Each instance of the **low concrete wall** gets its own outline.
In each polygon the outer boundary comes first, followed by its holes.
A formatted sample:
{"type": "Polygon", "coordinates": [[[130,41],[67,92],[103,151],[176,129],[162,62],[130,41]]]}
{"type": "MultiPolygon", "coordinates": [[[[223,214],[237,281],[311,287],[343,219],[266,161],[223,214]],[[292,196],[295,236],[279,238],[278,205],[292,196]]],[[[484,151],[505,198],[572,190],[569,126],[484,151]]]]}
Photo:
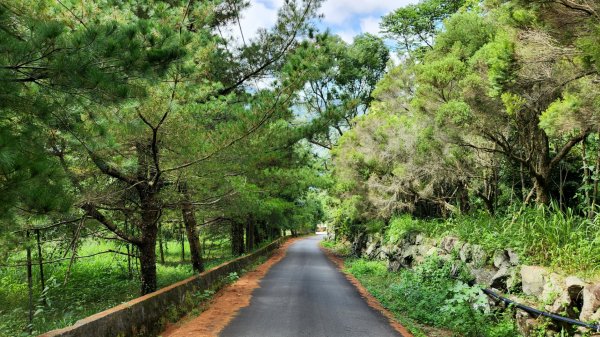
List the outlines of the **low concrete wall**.
{"type": "Polygon", "coordinates": [[[268,254],[280,246],[288,238],[281,238],[249,255],[238,258],[220,265],[212,269],[152,293],[83,319],[72,326],[48,332],[38,337],[130,337],[137,336],[155,336],[162,329],[161,319],[167,315],[167,311],[174,306],[180,308],[184,308],[192,293],[209,289],[211,285],[232,273],[237,272],[253,263],[258,258],[268,254]]]}

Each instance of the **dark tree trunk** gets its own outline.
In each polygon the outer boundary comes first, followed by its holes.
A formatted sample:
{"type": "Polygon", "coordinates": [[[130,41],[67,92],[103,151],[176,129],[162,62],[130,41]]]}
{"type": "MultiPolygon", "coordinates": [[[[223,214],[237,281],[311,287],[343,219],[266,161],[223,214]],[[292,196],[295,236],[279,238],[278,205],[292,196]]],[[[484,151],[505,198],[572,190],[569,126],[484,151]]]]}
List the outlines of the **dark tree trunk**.
{"type": "Polygon", "coordinates": [[[33,288],[32,265],[32,258],[31,249],[29,245],[29,240],[30,234],[29,230],[26,231],[27,245],[26,251],[27,267],[27,273],[28,295],[28,302],[29,312],[28,316],[29,324],[29,329],[30,335],[32,331],[33,317],[33,288]]]}
{"type": "Polygon", "coordinates": [[[254,245],[256,246],[260,245],[263,241],[263,236],[261,232],[261,224],[262,223],[258,222],[254,224],[254,245]]]}
{"type": "Polygon", "coordinates": [[[536,195],[536,203],[539,205],[547,205],[550,201],[550,196],[548,183],[551,171],[551,168],[545,160],[539,164],[539,168],[537,172],[534,171],[532,174],[534,179],[534,188],[536,195]]]}
{"type": "MultiPolygon", "coordinates": [[[[132,248],[130,243],[128,241],[126,244],[127,255],[128,275],[129,279],[133,279],[133,272],[132,267],[131,256],[133,253],[133,248],[132,248]]],[[[125,228],[125,232],[129,234],[129,223],[127,218],[125,218],[124,222],[125,228]]]]}
{"type": "Polygon", "coordinates": [[[183,219],[190,248],[190,252],[193,269],[198,273],[204,272],[204,266],[202,258],[201,249],[197,227],[197,224],[194,207],[192,203],[190,195],[185,184],[182,184],[181,189],[184,198],[181,207],[183,219]]]}
{"type": "Polygon", "coordinates": [[[256,226],[254,218],[250,216],[247,223],[246,228],[246,251],[249,252],[253,251],[255,247],[255,228],[256,226]]]}
{"type": "Polygon", "coordinates": [[[588,159],[586,142],[585,140],[581,142],[582,150],[582,155],[583,173],[584,173],[583,177],[583,181],[585,200],[585,205],[588,209],[588,211],[591,204],[590,191],[588,187],[590,183],[590,175],[589,164],[587,160],[588,159]]]}
{"type": "Polygon", "coordinates": [[[137,245],[140,253],[141,289],[142,296],[157,290],[156,255],[156,246],[158,235],[158,224],[161,214],[161,207],[157,199],[157,192],[152,186],[144,185],[138,188],[141,201],[141,222],[140,226],[141,232],[141,242],[137,245]]]}
{"type": "Polygon", "coordinates": [[[184,262],[185,260],[185,238],[184,232],[183,225],[180,221],[179,223],[179,237],[181,252],[181,262],[184,262]]]}
{"type": "Polygon", "coordinates": [[[482,199],[484,202],[485,206],[489,213],[489,214],[494,215],[495,213],[495,206],[494,201],[489,199],[490,198],[482,198],[482,199]]]}
{"type": "Polygon", "coordinates": [[[158,234],[159,248],[160,260],[163,265],[165,262],[165,258],[163,242],[163,238],[162,225],[159,225],[159,230],[158,228],[159,233],[158,234]]]}
{"type": "Polygon", "coordinates": [[[599,188],[599,180],[598,175],[600,171],[600,148],[599,146],[596,160],[594,176],[594,180],[592,200],[592,206],[590,210],[589,215],[590,219],[592,219],[595,214],[596,210],[596,206],[599,188]]]}
{"type": "Polygon", "coordinates": [[[461,213],[468,213],[470,209],[469,195],[468,190],[466,184],[461,182],[457,191],[458,195],[457,196],[461,213]]]}
{"type": "Polygon", "coordinates": [[[236,222],[232,222],[231,227],[231,240],[232,254],[235,256],[239,256],[244,254],[244,228],[243,224],[236,222]]]}
{"type": "Polygon", "coordinates": [[[157,290],[157,285],[156,260],[156,255],[155,251],[156,245],[156,236],[153,241],[149,240],[139,246],[140,254],[141,284],[141,294],[143,295],[151,293],[157,290]]]}
{"type": "Polygon", "coordinates": [[[46,298],[44,290],[45,290],[45,280],[43,262],[42,248],[41,244],[40,231],[39,229],[36,229],[36,234],[38,262],[40,275],[40,283],[42,298],[42,300],[45,306],[47,303],[46,298]]]}
{"type": "Polygon", "coordinates": [[[281,232],[280,228],[272,227],[271,230],[272,234],[271,237],[272,239],[276,239],[280,237],[281,236],[281,232]]]}

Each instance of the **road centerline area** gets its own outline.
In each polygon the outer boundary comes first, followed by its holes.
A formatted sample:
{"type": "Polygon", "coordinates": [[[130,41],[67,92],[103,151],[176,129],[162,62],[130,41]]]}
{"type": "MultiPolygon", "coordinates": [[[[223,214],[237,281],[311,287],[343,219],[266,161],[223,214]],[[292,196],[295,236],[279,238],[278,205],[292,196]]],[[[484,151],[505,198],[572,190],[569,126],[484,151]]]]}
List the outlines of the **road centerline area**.
{"type": "Polygon", "coordinates": [[[288,248],[286,257],[273,267],[260,282],[260,287],[254,291],[250,305],[240,310],[238,314],[218,336],[227,337],[246,336],[250,337],[319,336],[362,337],[375,336],[380,337],[401,335],[391,327],[387,318],[369,306],[356,289],[324,254],[319,247],[320,235],[297,241],[288,248]]]}

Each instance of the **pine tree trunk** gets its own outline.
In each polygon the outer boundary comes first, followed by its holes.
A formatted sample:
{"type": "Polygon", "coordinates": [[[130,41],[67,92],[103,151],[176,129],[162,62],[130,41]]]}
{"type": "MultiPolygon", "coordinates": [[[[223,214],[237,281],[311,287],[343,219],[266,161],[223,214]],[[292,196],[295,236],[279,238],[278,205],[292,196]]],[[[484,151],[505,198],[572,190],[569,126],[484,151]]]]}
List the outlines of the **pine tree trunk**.
{"type": "Polygon", "coordinates": [[[549,141],[547,135],[541,129],[538,133],[538,139],[537,141],[539,149],[538,153],[537,164],[533,168],[530,164],[530,173],[534,181],[534,187],[536,194],[536,203],[539,205],[546,205],[550,203],[549,180],[552,168],[549,154],[550,150],[549,141]]]}
{"type": "Polygon", "coordinates": [[[131,259],[131,255],[133,252],[133,250],[131,248],[129,243],[126,244],[127,253],[127,257],[128,273],[128,277],[129,279],[133,279],[133,275],[131,259]]]}
{"type": "Polygon", "coordinates": [[[154,241],[150,239],[139,246],[140,254],[141,284],[141,294],[143,295],[151,293],[157,290],[157,285],[156,260],[156,255],[155,251],[156,245],[156,237],[154,237],[154,241]]]}
{"type": "Polygon", "coordinates": [[[249,253],[250,252],[254,250],[255,239],[254,234],[255,236],[255,223],[253,217],[251,216],[248,221],[246,228],[246,249],[249,253]]]}
{"type": "Polygon", "coordinates": [[[470,209],[470,205],[469,198],[468,190],[465,183],[461,182],[459,184],[459,188],[457,192],[458,193],[457,197],[459,204],[461,213],[468,213],[470,209]]]}
{"type": "Polygon", "coordinates": [[[158,234],[158,223],[160,216],[160,206],[156,199],[157,197],[155,191],[149,191],[146,193],[140,193],[141,205],[141,218],[142,222],[140,227],[142,236],[140,245],[138,243],[141,278],[141,290],[142,296],[157,290],[156,254],[156,246],[158,234]]]}
{"type": "Polygon", "coordinates": [[[232,222],[231,227],[231,240],[232,254],[235,256],[240,256],[244,254],[244,228],[243,224],[236,222],[232,222]]]}
{"type": "Polygon", "coordinates": [[[521,199],[524,203],[525,202],[527,197],[527,193],[525,185],[524,171],[524,167],[522,163],[520,165],[520,171],[521,189],[521,199]]]}
{"type": "Polygon", "coordinates": [[[261,225],[260,223],[255,223],[254,226],[254,236],[253,234],[254,240],[254,245],[256,246],[260,245],[263,241],[263,237],[262,237],[260,229],[261,225]]]}
{"type": "Polygon", "coordinates": [[[184,262],[185,260],[185,243],[184,234],[183,225],[180,221],[179,223],[179,232],[180,238],[179,236],[181,251],[181,262],[184,262]]]}
{"type": "Polygon", "coordinates": [[[183,219],[190,248],[190,252],[192,264],[194,271],[200,273],[204,271],[204,266],[201,253],[201,249],[197,227],[197,223],[194,208],[187,188],[184,186],[182,190],[184,197],[181,207],[183,219]]]}

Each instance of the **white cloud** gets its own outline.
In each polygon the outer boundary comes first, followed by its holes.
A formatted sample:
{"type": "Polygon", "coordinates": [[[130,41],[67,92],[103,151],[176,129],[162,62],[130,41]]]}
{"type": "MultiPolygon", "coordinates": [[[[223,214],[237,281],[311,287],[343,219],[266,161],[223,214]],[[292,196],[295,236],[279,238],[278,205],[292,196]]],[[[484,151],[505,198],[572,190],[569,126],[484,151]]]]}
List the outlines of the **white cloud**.
{"type": "MultiPolygon", "coordinates": [[[[377,34],[379,31],[379,23],[382,16],[400,7],[413,3],[417,3],[420,0],[325,0],[320,10],[324,16],[323,21],[323,25],[330,28],[333,33],[340,35],[346,42],[351,42],[355,36],[361,33],[367,33],[377,34]]],[[[247,41],[256,35],[259,28],[270,28],[275,24],[277,17],[277,10],[284,4],[284,0],[250,0],[250,7],[241,13],[240,24],[244,33],[244,36],[247,41]]],[[[240,36],[239,28],[237,23],[227,29],[224,33],[239,40],[240,36]]]]}
{"type": "Polygon", "coordinates": [[[324,15],[324,21],[327,23],[331,23],[337,25],[348,24],[352,25],[347,21],[354,20],[365,15],[376,14],[382,15],[395,9],[409,4],[419,2],[416,0],[326,0],[323,5],[321,11],[324,15]]]}
{"type": "Polygon", "coordinates": [[[355,36],[360,34],[360,32],[358,32],[352,29],[346,29],[348,30],[343,30],[335,31],[334,33],[347,43],[352,43],[354,39],[355,36]]]}
{"type": "Polygon", "coordinates": [[[397,52],[391,52],[390,55],[390,59],[393,63],[393,65],[399,65],[401,62],[401,60],[397,52]]]}
{"type": "Polygon", "coordinates": [[[277,10],[283,3],[283,1],[277,0],[255,1],[257,0],[251,2],[250,8],[246,9],[241,13],[240,22],[245,38],[247,39],[255,36],[259,28],[268,28],[273,26],[277,19],[277,10]]]}
{"type": "Polygon", "coordinates": [[[376,35],[378,35],[380,30],[379,25],[381,18],[379,17],[369,16],[360,19],[360,24],[361,32],[364,33],[368,33],[376,35]]]}

